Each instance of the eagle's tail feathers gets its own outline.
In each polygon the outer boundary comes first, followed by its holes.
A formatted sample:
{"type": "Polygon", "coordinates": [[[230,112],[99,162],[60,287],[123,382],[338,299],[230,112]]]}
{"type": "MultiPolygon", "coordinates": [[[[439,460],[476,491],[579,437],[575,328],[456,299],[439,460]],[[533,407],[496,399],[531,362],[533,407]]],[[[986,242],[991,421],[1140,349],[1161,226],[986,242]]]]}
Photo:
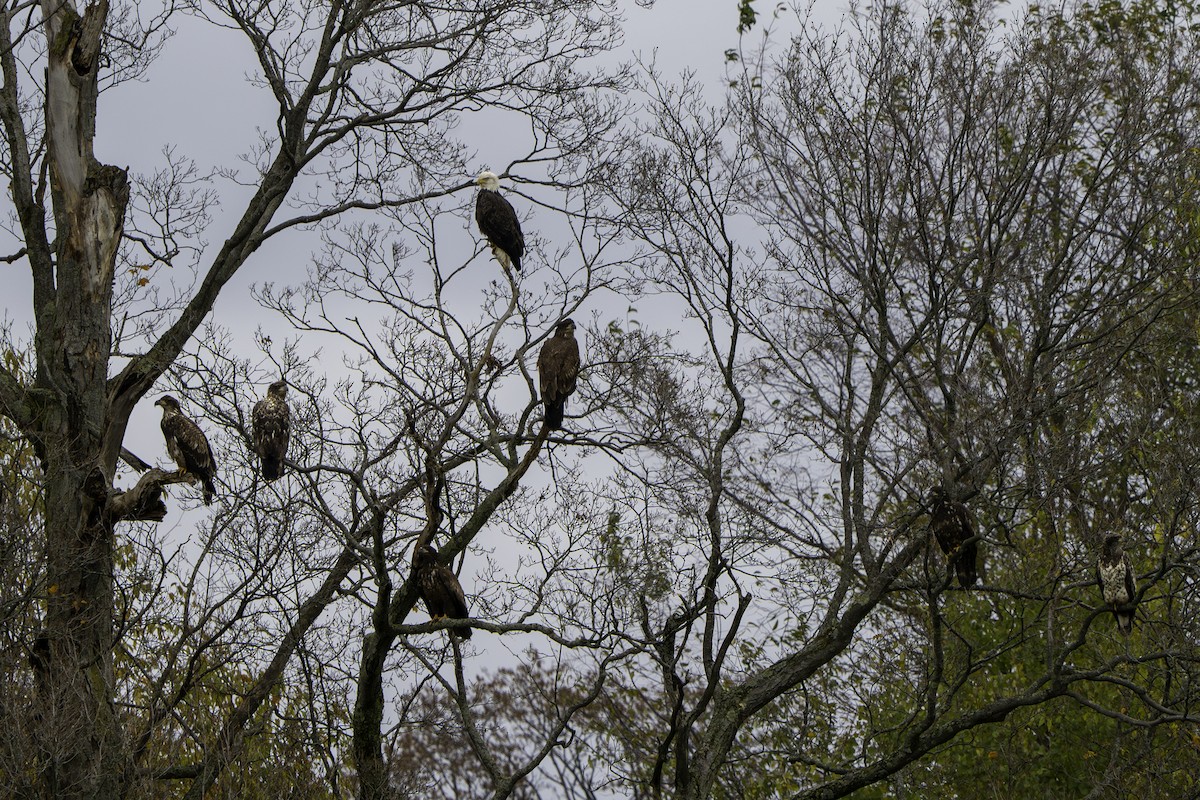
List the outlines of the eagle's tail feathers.
{"type": "Polygon", "coordinates": [[[545,425],[550,430],[558,430],[562,429],[565,411],[565,401],[551,402],[548,401],[545,406],[545,425]]]}
{"type": "Polygon", "coordinates": [[[262,458],[262,471],[263,477],[267,482],[274,481],[283,475],[283,463],[282,459],[267,457],[262,458]]]}

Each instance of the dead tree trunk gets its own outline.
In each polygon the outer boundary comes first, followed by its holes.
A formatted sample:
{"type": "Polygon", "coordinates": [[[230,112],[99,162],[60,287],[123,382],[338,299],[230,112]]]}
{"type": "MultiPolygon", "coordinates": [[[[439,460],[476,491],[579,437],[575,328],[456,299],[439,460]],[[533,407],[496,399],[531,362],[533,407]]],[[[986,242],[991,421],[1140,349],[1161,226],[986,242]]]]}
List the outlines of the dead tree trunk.
{"type": "Polygon", "coordinates": [[[42,0],[47,43],[46,96],[47,165],[56,230],[52,265],[41,265],[43,290],[36,299],[38,405],[33,433],[45,468],[46,575],[48,600],[43,633],[47,647],[43,676],[38,682],[38,740],[44,791],[56,798],[110,798],[121,796],[123,764],[121,737],[113,703],[113,521],[104,513],[116,463],[101,463],[107,400],[106,390],[114,268],[129,195],[126,171],[97,162],[93,155],[98,87],[97,70],[108,3],[102,0],[79,14],[70,0],[42,0]]]}

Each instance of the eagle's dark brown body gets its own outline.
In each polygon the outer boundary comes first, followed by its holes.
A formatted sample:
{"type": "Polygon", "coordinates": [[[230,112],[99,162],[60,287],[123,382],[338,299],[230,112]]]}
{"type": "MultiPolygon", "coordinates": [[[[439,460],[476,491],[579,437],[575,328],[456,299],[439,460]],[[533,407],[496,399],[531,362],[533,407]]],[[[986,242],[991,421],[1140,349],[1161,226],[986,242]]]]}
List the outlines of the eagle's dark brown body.
{"type": "Polygon", "coordinates": [[[1129,558],[1122,548],[1120,533],[1107,535],[1097,565],[1097,578],[1104,602],[1112,608],[1119,629],[1127,636],[1131,633],[1135,616],[1136,594],[1136,581],[1129,558]]]}
{"type": "Polygon", "coordinates": [[[931,510],[930,532],[934,535],[941,549],[955,569],[958,581],[962,588],[969,589],[978,581],[978,551],[977,542],[969,541],[975,537],[975,531],[968,512],[962,503],[950,500],[945,491],[940,487],[935,487],[930,496],[931,510]]]}
{"type": "Polygon", "coordinates": [[[256,452],[260,459],[263,478],[269,482],[282,476],[290,435],[290,409],[286,401],[287,383],[281,380],[274,383],[268,389],[267,397],[255,404],[252,414],[253,438],[256,452]]]}
{"type": "Polygon", "coordinates": [[[203,500],[206,505],[211,504],[216,492],[214,481],[217,467],[210,444],[201,429],[190,419],[182,413],[178,402],[173,396],[165,395],[155,403],[163,409],[161,425],[168,452],[182,473],[199,478],[203,486],[203,500]]]}
{"type": "Polygon", "coordinates": [[[568,318],[558,323],[552,336],[542,346],[538,360],[539,386],[545,408],[545,423],[548,429],[557,430],[562,428],[567,398],[575,391],[581,362],[578,343],[574,336],[575,324],[568,318]]]}
{"type": "MultiPolygon", "coordinates": [[[[413,558],[413,575],[418,591],[426,606],[431,618],[435,620],[443,618],[464,619],[469,617],[464,593],[456,576],[449,568],[439,562],[437,550],[427,544],[416,549],[413,558]]],[[[470,638],[472,632],[470,628],[453,629],[450,633],[465,639],[470,638]]]]}

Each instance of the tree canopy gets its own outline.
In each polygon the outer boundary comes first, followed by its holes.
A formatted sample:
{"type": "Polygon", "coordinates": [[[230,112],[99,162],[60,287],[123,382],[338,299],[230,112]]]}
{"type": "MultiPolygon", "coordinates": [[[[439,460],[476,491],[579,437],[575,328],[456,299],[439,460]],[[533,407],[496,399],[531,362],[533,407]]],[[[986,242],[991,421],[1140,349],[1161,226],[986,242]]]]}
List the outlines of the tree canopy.
{"type": "MultiPolygon", "coordinates": [[[[0,163],[8,180],[9,270],[29,272],[31,334],[3,329],[0,418],[0,786],[16,797],[592,798],[1183,797],[1200,765],[1197,450],[1200,434],[1197,285],[1200,21],[1190,4],[1081,2],[1054,9],[947,0],[853,6],[838,27],[780,6],[760,43],[728,57],[723,98],[693,74],[615,62],[625,8],[610,0],[139,4],[9,3],[0,33],[0,163]],[[208,166],[174,146],[146,173],[105,163],[96,123],[114,90],[148,80],[176,40],[211,28],[240,43],[265,120],[237,163],[208,166]],[[152,401],[169,392],[212,444],[216,497],[208,507],[185,460],[164,461],[152,401]],[[492,170],[522,227],[520,271],[501,266],[475,222],[475,175],[492,170]],[[565,319],[575,320],[581,363],[561,419],[546,419],[538,353],[565,319]],[[288,388],[290,442],[278,477],[263,478],[251,411],[281,379],[288,388]],[[1107,535],[1118,534],[1136,577],[1133,633],[1122,634],[1097,582],[1097,560],[1107,535]],[[418,549],[458,575],[469,616],[425,617],[415,573],[418,549]],[[939,496],[961,505],[967,540],[938,545],[929,516],[939,496]],[[976,547],[978,582],[956,579],[954,560],[976,547]]],[[[741,2],[739,33],[760,17],[741,2]]]]}

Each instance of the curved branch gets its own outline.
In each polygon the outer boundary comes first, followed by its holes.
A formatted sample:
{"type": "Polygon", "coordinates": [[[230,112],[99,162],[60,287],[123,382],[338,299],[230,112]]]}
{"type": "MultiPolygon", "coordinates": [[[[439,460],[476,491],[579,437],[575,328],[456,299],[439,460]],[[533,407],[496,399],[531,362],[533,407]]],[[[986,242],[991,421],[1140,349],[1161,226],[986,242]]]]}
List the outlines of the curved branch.
{"type": "Polygon", "coordinates": [[[180,470],[168,472],[158,468],[151,468],[143,474],[132,489],[112,495],[108,501],[103,512],[106,522],[111,525],[124,520],[162,522],[167,512],[166,504],[162,501],[163,488],[168,485],[183,483],[193,483],[197,478],[180,470]]]}

